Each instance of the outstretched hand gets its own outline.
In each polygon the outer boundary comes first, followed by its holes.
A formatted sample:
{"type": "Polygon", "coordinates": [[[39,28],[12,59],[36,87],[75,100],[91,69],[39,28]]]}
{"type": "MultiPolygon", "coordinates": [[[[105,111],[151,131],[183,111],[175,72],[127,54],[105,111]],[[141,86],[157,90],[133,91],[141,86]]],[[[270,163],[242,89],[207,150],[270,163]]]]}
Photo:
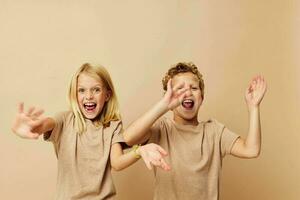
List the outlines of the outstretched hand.
{"type": "Polygon", "coordinates": [[[263,77],[259,75],[253,78],[249,86],[246,91],[245,96],[246,102],[249,108],[250,107],[258,107],[261,102],[264,96],[267,89],[267,85],[266,82],[263,77]]]}
{"type": "Polygon", "coordinates": [[[166,171],[168,171],[171,169],[169,165],[165,162],[164,157],[168,155],[166,151],[161,147],[158,145],[152,143],[141,146],[139,149],[139,152],[147,167],[150,171],[152,168],[152,166],[158,167],[166,171]]]}
{"type": "Polygon", "coordinates": [[[15,118],[11,128],[14,133],[19,136],[23,138],[32,139],[38,139],[38,138],[42,133],[43,135],[42,129],[43,121],[47,118],[42,117],[42,115],[44,111],[41,109],[37,109],[33,107],[30,107],[27,112],[24,112],[24,103],[19,103],[18,108],[18,112],[15,118]]]}
{"type": "Polygon", "coordinates": [[[163,100],[167,105],[169,107],[167,108],[172,110],[173,109],[180,105],[185,96],[185,91],[186,93],[187,89],[185,86],[184,88],[185,84],[186,83],[180,83],[176,85],[173,88],[172,84],[172,80],[171,78],[168,82],[167,86],[167,90],[163,98],[163,100]]]}

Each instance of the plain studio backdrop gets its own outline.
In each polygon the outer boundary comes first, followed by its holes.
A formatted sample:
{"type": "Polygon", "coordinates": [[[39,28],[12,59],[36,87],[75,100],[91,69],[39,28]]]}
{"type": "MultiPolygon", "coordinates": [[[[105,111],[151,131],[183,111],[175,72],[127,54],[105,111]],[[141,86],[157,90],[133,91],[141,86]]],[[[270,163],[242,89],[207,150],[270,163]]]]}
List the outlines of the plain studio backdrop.
{"type": "MultiPolygon", "coordinates": [[[[49,200],[53,199],[56,185],[57,164],[53,146],[41,139],[34,141],[22,139],[11,133],[10,127],[17,110],[17,102],[24,101],[26,106],[35,105],[45,109],[48,116],[69,108],[66,99],[67,88],[71,76],[82,63],[87,62],[102,64],[108,69],[114,82],[119,99],[125,127],[149,108],[163,96],[161,80],[169,66],[179,61],[192,61],[197,64],[205,79],[205,100],[199,114],[200,120],[215,118],[240,135],[246,136],[248,128],[248,118],[244,95],[245,89],[252,77],[258,74],[264,75],[268,83],[268,91],[261,105],[261,115],[263,140],[261,156],[257,159],[245,160],[227,156],[224,161],[221,183],[221,200],[298,200],[300,195],[299,187],[300,173],[299,147],[300,143],[300,80],[300,38],[300,1],[276,0],[227,1],[211,0],[80,0],[13,0],[0,0],[0,83],[1,87],[0,122],[0,198],[12,200],[22,199],[49,200]]],[[[114,173],[114,180],[118,194],[117,200],[129,200],[136,199],[151,200],[152,196],[154,180],[152,172],[146,169],[142,161],[123,171],[114,173]]]]}

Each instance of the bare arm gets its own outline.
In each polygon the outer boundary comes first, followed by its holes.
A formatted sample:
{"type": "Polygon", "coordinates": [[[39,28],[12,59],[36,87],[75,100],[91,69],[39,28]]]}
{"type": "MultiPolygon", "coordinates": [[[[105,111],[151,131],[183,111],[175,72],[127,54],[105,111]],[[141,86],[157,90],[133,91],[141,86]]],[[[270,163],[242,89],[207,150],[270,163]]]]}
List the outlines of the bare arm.
{"type": "Polygon", "coordinates": [[[47,117],[43,117],[42,115],[44,111],[40,109],[37,109],[33,107],[30,107],[26,113],[24,110],[24,104],[20,103],[18,107],[18,112],[15,118],[11,128],[13,132],[17,135],[22,138],[33,139],[38,139],[39,136],[44,133],[48,131],[50,131],[55,127],[55,123],[54,119],[47,117]]]}
{"type": "Polygon", "coordinates": [[[167,155],[167,152],[158,145],[154,144],[149,144],[142,146],[138,147],[135,152],[132,150],[126,153],[124,153],[120,144],[118,143],[112,145],[110,156],[110,159],[111,165],[114,170],[119,171],[126,168],[136,162],[141,156],[149,170],[150,169],[152,169],[151,163],[155,166],[159,167],[166,171],[170,169],[169,165],[164,161],[163,157],[167,155]]]}
{"type": "Polygon", "coordinates": [[[139,144],[140,144],[146,141],[150,136],[150,129],[156,120],[164,114],[169,110],[174,108],[178,106],[184,97],[186,89],[187,88],[183,88],[184,84],[180,84],[176,86],[172,87],[172,83],[170,79],[168,83],[168,88],[162,100],[161,100],[157,103],[147,112],[138,119],[131,124],[123,133],[125,141],[128,145],[139,144]]]}
{"type": "Polygon", "coordinates": [[[257,75],[252,81],[246,92],[245,97],[248,108],[249,114],[249,130],[246,139],[239,138],[235,143],[231,151],[232,155],[243,158],[254,158],[259,156],[261,149],[261,134],[260,113],[259,106],[263,98],[266,91],[267,86],[265,81],[263,77],[257,75]]]}

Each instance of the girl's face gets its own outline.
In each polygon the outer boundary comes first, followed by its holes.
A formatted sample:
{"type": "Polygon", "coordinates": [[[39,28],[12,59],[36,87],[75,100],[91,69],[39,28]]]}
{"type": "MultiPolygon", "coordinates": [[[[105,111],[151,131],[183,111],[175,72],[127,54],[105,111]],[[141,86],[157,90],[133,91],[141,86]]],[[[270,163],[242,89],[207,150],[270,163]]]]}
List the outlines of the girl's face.
{"type": "Polygon", "coordinates": [[[100,79],[96,79],[93,77],[85,73],[81,73],[78,78],[77,81],[77,101],[82,114],[86,118],[92,120],[96,118],[101,112],[104,106],[105,102],[106,102],[110,99],[111,94],[104,85],[102,80],[100,79]]]}

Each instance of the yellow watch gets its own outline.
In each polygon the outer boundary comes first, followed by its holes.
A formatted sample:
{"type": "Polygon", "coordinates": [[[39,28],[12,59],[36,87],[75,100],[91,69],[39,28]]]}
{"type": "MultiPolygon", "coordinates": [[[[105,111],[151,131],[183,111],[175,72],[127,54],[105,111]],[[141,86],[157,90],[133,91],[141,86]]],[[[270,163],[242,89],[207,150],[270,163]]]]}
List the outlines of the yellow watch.
{"type": "Polygon", "coordinates": [[[139,143],[138,145],[134,145],[132,146],[132,150],[130,150],[134,152],[135,159],[136,157],[137,159],[142,157],[141,156],[138,152],[137,154],[137,151],[140,147],[141,146],[139,143]]]}

